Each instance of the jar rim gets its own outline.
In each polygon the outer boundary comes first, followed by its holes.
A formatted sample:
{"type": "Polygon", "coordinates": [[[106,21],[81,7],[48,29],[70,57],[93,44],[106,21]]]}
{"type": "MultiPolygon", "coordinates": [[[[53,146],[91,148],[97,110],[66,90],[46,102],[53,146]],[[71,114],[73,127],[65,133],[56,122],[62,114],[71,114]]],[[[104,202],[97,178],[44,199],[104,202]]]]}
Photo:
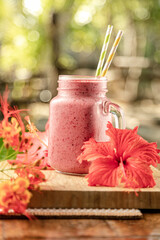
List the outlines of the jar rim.
{"type": "Polygon", "coordinates": [[[74,81],[79,82],[77,81],[84,82],[91,82],[89,81],[93,82],[91,81],[96,82],[100,81],[103,82],[101,81],[107,82],[107,78],[105,77],[97,76],[99,77],[94,76],[80,75],[59,75],[59,81],[65,81],[63,80],[70,81],[74,81]]]}

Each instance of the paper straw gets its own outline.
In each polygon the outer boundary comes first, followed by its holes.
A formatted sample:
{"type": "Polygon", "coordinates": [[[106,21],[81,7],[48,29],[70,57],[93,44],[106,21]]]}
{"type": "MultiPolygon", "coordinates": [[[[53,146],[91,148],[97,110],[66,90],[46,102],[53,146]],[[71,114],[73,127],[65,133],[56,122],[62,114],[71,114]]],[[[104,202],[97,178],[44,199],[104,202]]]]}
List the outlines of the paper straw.
{"type": "Polygon", "coordinates": [[[109,25],[108,26],[105,37],[103,45],[100,56],[96,72],[96,76],[100,76],[102,71],[103,65],[107,50],[109,43],[110,37],[112,32],[113,26],[109,25]]]}
{"type": "Polygon", "coordinates": [[[123,34],[123,31],[121,30],[120,29],[117,35],[111,50],[108,57],[105,65],[102,72],[101,76],[105,76],[107,71],[108,71],[109,68],[114,56],[120,41],[123,34]]]}

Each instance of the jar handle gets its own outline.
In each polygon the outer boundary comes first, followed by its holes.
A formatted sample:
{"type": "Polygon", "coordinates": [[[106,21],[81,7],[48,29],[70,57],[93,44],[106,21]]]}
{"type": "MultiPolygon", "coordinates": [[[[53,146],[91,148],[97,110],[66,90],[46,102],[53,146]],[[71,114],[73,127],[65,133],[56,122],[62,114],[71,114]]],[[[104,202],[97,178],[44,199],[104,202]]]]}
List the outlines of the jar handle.
{"type": "Polygon", "coordinates": [[[111,113],[114,119],[115,125],[116,128],[123,129],[125,128],[125,122],[124,113],[122,109],[121,110],[120,106],[114,103],[106,101],[104,101],[103,104],[103,110],[104,114],[106,114],[111,113]]]}

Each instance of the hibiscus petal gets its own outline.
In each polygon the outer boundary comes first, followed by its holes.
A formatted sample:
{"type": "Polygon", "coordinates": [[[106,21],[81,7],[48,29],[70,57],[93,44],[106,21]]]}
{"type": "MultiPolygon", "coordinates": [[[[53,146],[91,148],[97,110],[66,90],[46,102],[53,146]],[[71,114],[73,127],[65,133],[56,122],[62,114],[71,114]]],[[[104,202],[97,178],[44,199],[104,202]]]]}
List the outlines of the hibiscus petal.
{"type": "Polygon", "coordinates": [[[107,157],[109,158],[102,159],[98,159],[92,162],[89,169],[89,173],[86,177],[88,178],[88,182],[90,186],[98,186],[96,185],[105,186],[109,186],[113,187],[118,185],[118,177],[119,173],[118,162],[113,160],[114,159],[107,157]]]}
{"type": "Polygon", "coordinates": [[[125,182],[125,187],[138,188],[154,187],[155,186],[155,182],[153,176],[152,171],[150,167],[146,162],[140,159],[131,157],[132,158],[128,158],[127,161],[126,165],[124,166],[126,175],[126,180],[125,177],[122,181],[124,184],[125,182]]]}
{"type": "Polygon", "coordinates": [[[89,161],[93,161],[98,158],[106,158],[106,155],[113,155],[113,150],[111,150],[111,149],[108,142],[103,143],[99,142],[97,142],[92,138],[90,138],[89,141],[85,142],[82,148],[83,152],[78,156],[77,160],[81,163],[86,160],[89,161]]]}
{"type": "Polygon", "coordinates": [[[159,164],[160,162],[160,157],[158,154],[157,148],[157,144],[155,143],[148,143],[147,141],[137,134],[137,131],[138,127],[136,127],[132,130],[126,129],[118,129],[114,128],[110,122],[107,125],[108,129],[105,133],[110,137],[110,141],[116,149],[117,155],[117,157],[123,156],[124,159],[129,158],[127,157],[134,156],[135,158],[138,156],[143,160],[145,160],[148,165],[151,165],[156,166],[158,162],[159,164]]]}

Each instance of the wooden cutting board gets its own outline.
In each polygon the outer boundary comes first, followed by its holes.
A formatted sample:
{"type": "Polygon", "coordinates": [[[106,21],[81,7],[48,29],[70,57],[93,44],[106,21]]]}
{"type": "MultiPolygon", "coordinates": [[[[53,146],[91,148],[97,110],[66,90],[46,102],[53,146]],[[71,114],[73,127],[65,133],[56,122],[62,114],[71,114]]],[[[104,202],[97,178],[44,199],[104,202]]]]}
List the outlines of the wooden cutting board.
{"type": "Polygon", "coordinates": [[[157,184],[154,188],[150,188],[140,189],[137,196],[134,190],[117,187],[114,188],[110,187],[89,187],[87,183],[87,179],[83,177],[66,175],[58,173],[54,171],[44,171],[45,174],[48,181],[41,185],[41,191],[37,192],[33,192],[33,196],[30,203],[29,207],[32,208],[125,208],[132,209],[130,208],[143,209],[160,209],[160,171],[154,168],[153,169],[154,177],[157,184]]]}

